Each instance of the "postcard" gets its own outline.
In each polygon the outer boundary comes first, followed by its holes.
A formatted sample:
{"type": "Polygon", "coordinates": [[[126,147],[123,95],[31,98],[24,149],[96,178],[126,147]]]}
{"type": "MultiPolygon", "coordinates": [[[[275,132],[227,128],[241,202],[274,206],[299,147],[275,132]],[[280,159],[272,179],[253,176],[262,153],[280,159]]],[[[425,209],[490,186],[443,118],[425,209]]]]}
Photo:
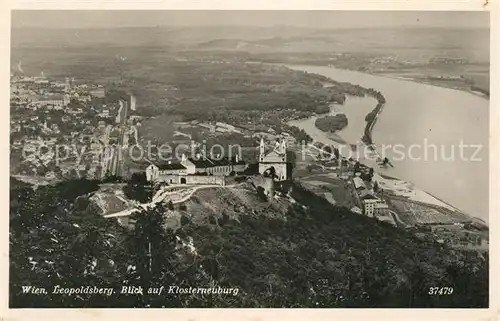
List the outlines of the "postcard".
{"type": "Polygon", "coordinates": [[[146,315],[182,320],[235,319],[257,320],[278,319],[388,318],[397,310],[399,320],[413,317],[478,319],[498,318],[498,255],[494,254],[498,230],[498,100],[494,90],[499,71],[495,66],[497,4],[464,4],[464,9],[438,8],[429,4],[374,8],[361,3],[331,8],[266,8],[265,4],[247,8],[216,2],[213,8],[152,8],[160,3],[110,3],[76,2],[69,4],[22,2],[8,10],[6,54],[10,72],[8,98],[9,159],[3,165],[9,172],[8,242],[5,246],[5,319],[96,317],[144,319],[146,315]]]}

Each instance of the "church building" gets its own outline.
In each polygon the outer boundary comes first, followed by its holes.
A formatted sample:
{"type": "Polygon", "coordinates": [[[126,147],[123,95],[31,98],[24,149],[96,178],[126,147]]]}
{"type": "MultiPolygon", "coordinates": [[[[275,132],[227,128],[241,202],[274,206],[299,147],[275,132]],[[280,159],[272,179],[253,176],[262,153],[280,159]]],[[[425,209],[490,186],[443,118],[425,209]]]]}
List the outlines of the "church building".
{"type": "Polygon", "coordinates": [[[275,180],[279,181],[283,181],[291,179],[291,174],[289,171],[289,167],[287,156],[287,148],[285,138],[280,141],[276,141],[274,148],[267,151],[265,147],[264,141],[265,140],[261,139],[259,150],[259,173],[264,176],[272,176],[275,180]]]}

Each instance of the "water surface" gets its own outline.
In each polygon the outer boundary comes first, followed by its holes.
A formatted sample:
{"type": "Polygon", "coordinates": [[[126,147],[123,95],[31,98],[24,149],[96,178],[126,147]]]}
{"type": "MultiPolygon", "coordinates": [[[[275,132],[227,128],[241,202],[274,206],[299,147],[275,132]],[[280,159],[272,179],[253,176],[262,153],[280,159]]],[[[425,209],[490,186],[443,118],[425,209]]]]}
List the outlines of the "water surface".
{"type": "MultiPolygon", "coordinates": [[[[461,91],[398,79],[376,76],[363,73],[320,66],[287,66],[293,69],[324,75],[338,81],[348,82],[380,91],[386,99],[386,103],[372,132],[373,139],[379,151],[384,147],[385,153],[393,162],[394,167],[383,171],[387,174],[412,182],[417,186],[465,212],[488,222],[489,178],[489,154],[488,150],[489,124],[489,100],[482,97],[461,91]]],[[[349,126],[338,133],[343,139],[353,144],[361,138],[366,114],[375,107],[376,102],[370,98],[349,98],[344,106],[335,105],[335,110],[347,114],[349,126]]],[[[314,118],[294,122],[294,124],[304,129],[314,138],[325,143],[332,143],[327,134],[314,127],[314,118]]]]}

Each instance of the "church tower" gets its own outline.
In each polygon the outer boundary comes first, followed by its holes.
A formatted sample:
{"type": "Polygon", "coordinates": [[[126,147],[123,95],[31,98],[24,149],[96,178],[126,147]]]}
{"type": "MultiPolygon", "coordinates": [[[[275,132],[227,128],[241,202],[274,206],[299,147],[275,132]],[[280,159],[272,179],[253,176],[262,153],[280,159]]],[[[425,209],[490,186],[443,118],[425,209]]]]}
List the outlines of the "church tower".
{"type": "Polygon", "coordinates": [[[287,180],[291,178],[288,172],[287,147],[285,139],[282,138],[281,140],[277,140],[275,144],[274,148],[266,152],[263,139],[261,141],[259,148],[259,173],[263,175],[270,175],[272,172],[273,179],[279,181],[283,181],[287,180]]]}
{"type": "Polygon", "coordinates": [[[281,151],[280,151],[282,154],[284,158],[284,161],[287,162],[287,148],[286,141],[283,137],[281,144],[281,151]]]}
{"type": "Polygon", "coordinates": [[[187,161],[187,157],[185,153],[182,153],[181,158],[181,164],[182,164],[184,165],[187,161]]]}
{"type": "Polygon", "coordinates": [[[260,142],[259,149],[259,162],[263,162],[265,154],[265,147],[264,140],[262,137],[260,142]]]}

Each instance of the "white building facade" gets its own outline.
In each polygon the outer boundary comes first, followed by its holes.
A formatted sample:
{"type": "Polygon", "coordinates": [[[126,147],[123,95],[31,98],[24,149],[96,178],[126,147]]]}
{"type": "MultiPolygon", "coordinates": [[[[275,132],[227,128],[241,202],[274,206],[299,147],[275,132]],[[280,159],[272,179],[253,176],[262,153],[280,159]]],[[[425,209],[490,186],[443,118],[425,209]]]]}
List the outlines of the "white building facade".
{"type": "Polygon", "coordinates": [[[277,141],[273,149],[266,152],[265,147],[264,141],[265,140],[261,139],[259,150],[259,173],[265,176],[274,174],[274,179],[278,181],[282,181],[290,179],[288,171],[287,147],[285,140],[277,141]]]}

